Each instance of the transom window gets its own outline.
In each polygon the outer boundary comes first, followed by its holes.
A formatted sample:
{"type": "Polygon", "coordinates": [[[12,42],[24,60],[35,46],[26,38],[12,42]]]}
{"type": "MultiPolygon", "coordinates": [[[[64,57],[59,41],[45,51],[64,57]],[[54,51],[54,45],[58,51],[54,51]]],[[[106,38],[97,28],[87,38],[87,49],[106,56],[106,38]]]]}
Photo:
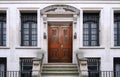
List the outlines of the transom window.
{"type": "Polygon", "coordinates": [[[114,16],[114,45],[116,46],[120,46],[120,13],[115,13],[114,16]]]}
{"type": "Polygon", "coordinates": [[[0,46],[6,46],[6,14],[4,13],[0,13],[0,46]]]}
{"type": "Polygon", "coordinates": [[[37,46],[37,14],[35,13],[21,13],[21,46],[37,46]]]}
{"type": "Polygon", "coordinates": [[[83,18],[83,45],[86,46],[99,46],[99,13],[84,13],[83,18]]]}

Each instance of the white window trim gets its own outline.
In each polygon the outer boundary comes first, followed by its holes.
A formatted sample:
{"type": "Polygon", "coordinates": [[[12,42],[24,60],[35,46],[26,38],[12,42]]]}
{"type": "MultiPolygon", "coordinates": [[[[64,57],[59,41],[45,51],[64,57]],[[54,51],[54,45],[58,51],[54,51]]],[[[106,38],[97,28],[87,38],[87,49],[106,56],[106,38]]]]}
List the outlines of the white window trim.
{"type": "Polygon", "coordinates": [[[2,7],[1,9],[0,7],[0,11],[5,11],[6,15],[6,46],[0,46],[0,49],[10,49],[10,41],[9,43],[10,37],[9,35],[10,31],[9,33],[10,26],[9,28],[10,24],[10,18],[9,9],[6,7],[2,7]]]}
{"type": "Polygon", "coordinates": [[[111,20],[109,21],[111,21],[110,25],[111,23],[110,27],[111,25],[111,49],[120,49],[120,46],[114,46],[114,15],[115,11],[120,11],[120,7],[114,7],[116,8],[111,8],[111,20]]]}
{"type": "Polygon", "coordinates": [[[16,49],[41,49],[41,47],[39,43],[40,43],[39,39],[41,38],[39,37],[40,33],[38,32],[39,30],[38,29],[40,29],[39,25],[40,27],[40,9],[38,8],[31,8],[27,7],[26,9],[26,7],[22,8],[18,7],[20,8],[17,8],[17,21],[18,19],[17,23],[18,23],[16,31],[18,33],[16,35],[18,36],[15,38],[19,40],[16,40],[16,49]],[[22,11],[36,11],[37,15],[37,27],[38,27],[37,30],[37,46],[21,46],[21,16],[20,18],[21,13],[20,12],[22,11]]]}
{"type": "Polygon", "coordinates": [[[80,41],[82,41],[81,43],[82,43],[82,45],[80,45],[79,49],[80,48],[84,48],[82,49],[88,48],[86,49],[91,48],[89,49],[93,48],[91,49],[98,48],[96,49],[101,48],[99,49],[103,48],[101,49],[105,48],[103,40],[100,40],[100,38],[103,38],[104,37],[102,32],[102,28],[101,28],[103,25],[103,20],[104,16],[103,18],[104,14],[103,11],[104,13],[103,8],[104,7],[96,7],[98,8],[92,7],[87,8],[85,7],[81,7],[81,10],[79,11],[83,11],[79,13],[83,13],[79,15],[83,15],[81,16],[80,17],[82,17],[82,18],[79,19],[81,19],[80,22],[81,22],[80,25],[81,23],[80,29],[81,27],[80,31],[81,29],[82,31],[80,35],[82,36],[81,38],[82,38],[80,41]],[[88,11],[92,12],[92,10],[94,14],[94,11],[98,11],[100,13],[99,26],[99,31],[100,29],[99,35],[99,45],[101,46],[83,46],[83,21],[83,16],[84,11],[88,11]]]}

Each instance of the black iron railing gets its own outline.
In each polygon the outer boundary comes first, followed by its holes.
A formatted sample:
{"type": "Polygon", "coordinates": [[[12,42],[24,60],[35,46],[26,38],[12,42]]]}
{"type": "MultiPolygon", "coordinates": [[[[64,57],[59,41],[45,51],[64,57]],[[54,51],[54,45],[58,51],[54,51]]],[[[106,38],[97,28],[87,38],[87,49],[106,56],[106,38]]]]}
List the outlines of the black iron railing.
{"type": "MultiPolygon", "coordinates": [[[[82,58],[81,57],[79,58],[79,54],[76,54],[76,58],[77,58],[78,72],[79,72],[79,75],[81,75],[81,73],[86,73],[87,74],[88,73],[88,77],[120,77],[120,71],[101,71],[99,70],[99,66],[96,66],[97,67],[97,69],[95,67],[90,67],[90,68],[88,68],[88,70],[82,70],[80,66],[81,66],[80,64],[82,60],[80,60],[85,58],[82,58]],[[92,69],[92,70],[91,70],[92,69]]],[[[89,67],[90,66],[89,64],[92,63],[99,65],[99,59],[87,59],[87,63],[88,65],[87,65],[89,67]]],[[[78,76],[81,77],[81,76],[78,76]]],[[[92,66],[93,66],[93,65],[92,66]]],[[[95,66],[95,65],[94,65],[95,66]]]]}
{"type": "MultiPolygon", "coordinates": [[[[0,77],[32,77],[32,72],[34,71],[0,71],[0,77]]],[[[116,77],[120,77],[120,71],[88,71],[88,77],[116,77]],[[99,75],[100,76],[98,76],[98,75],[99,75]]]]}

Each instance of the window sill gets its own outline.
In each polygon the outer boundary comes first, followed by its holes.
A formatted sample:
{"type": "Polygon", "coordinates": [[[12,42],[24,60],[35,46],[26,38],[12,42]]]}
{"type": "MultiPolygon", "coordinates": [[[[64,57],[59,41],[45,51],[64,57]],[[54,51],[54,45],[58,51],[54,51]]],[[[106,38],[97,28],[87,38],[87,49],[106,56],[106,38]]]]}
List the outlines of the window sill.
{"type": "Polygon", "coordinates": [[[2,46],[0,46],[0,49],[10,49],[10,47],[2,46]]]}
{"type": "Polygon", "coordinates": [[[111,47],[111,49],[120,49],[120,46],[115,46],[117,47],[111,47]]]}
{"type": "Polygon", "coordinates": [[[36,47],[30,46],[23,46],[19,47],[16,47],[16,49],[42,49],[40,47],[34,46],[36,47]]]}
{"type": "Polygon", "coordinates": [[[104,47],[94,46],[96,47],[91,46],[93,47],[81,47],[78,49],[106,49],[104,47]]]}

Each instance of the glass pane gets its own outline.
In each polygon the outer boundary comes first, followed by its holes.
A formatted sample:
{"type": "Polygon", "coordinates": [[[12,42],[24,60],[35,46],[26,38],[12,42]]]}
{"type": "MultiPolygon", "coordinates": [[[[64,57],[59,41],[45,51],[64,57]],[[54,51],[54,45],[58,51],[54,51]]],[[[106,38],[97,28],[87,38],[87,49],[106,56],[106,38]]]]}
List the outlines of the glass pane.
{"type": "Polygon", "coordinates": [[[23,39],[25,40],[29,40],[29,35],[24,35],[23,39]]]}
{"type": "Polygon", "coordinates": [[[32,41],[32,46],[36,46],[37,44],[37,42],[36,41],[32,41]]]}
{"type": "Polygon", "coordinates": [[[89,34],[89,30],[88,29],[84,29],[83,33],[84,31],[84,34],[89,34]]]}
{"type": "Polygon", "coordinates": [[[114,45],[117,46],[117,41],[114,41],[114,45]]]}
{"type": "Polygon", "coordinates": [[[120,21],[118,21],[117,24],[117,28],[119,28],[120,30],[120,21]]]}
{"type": "Polygon", "coordinates": [[[0,22],[0,27],[1,29],[2,22],[0,22]]]}
{"type": "Polygon", "coordinates": [[[6,24],[7,23],[3,22],[3,28],[6,28],[6,24]]]}
{"type": "Polygon", "coordinates": [[[23,44],[25,46],[29,46],[29,41],[24,41],[23,44]]]}
{"type": "Polygon", "coordinates": [[[36,29],[32,29],[32,34],[37,34],[37,30],[36,29]]]}
{"type": "Polygon", "coordinates": [[[24,34],[29,34],[29,29],[24,29],[24,34]]]}
{"type": "Polygon", "coordinates": [[[97,66],[90,66],[87,68],[91,71],[97,71],[97,66]]]}
{"type": "Polygon", "coordinates": [[[98,45],[97,44],[97,42],[95,41],[91,41],[91,45],[94,46],[98,45]]]}
{"type": "Polygon", "coordinates": [[[89,40],[89,36],[88,35],[84,35],[83,38],[83,40],[89,40]]]}
{"type": "Polygon", "coordinates": [[[97,28],[97,24],[92,22],[91,24],[91,28],[97,28]]]}
{"type": "Polygon", "coordinates": [[[85,28],[89,28],[89,24],[88,23],[84,23],[83,26],[85,28]]]}
{"type": "MultiPolygon", "coordinates": [[[[4,64],[0,64],[0,71],[5,71],[5,65],[4,64]]],[[[5,77],[1,74],[0,73],[0,77],[5,77]],[[2,75],[3,76],[1,76],[1,75],[2,75]]]]}
{"type": "Polygon", "coordinates": [[[114,38],[114,40],[117,40],[117,35],[115,33],[114,38]]]}
{"type": "Polygon", "coordinates": [[[32,67],[33,66],[23,66],[23,70],[26,71],[31,71],[32,67]]]}
{"type": "Polygon", "coordinates": [[[92,29],[91,32],[91,34],[97,34],[97,30],[96,29],[92,29]]]}
{"type": "Polygon", "coordinates": [[[119,31],[118,35],[120,35],[120,28],[119,30],[118,33],[119,31]]]}
{"type": "Polygon", "coordinates": [[[0,39],[0,46],[2,46],[2,43],[0,39]]]}
{"type": "Polygon", "coordinates": [[[114,23],[114,28],[117,28],[117,22],[114,23]]]}
{"type": "Polygon", "coordinates": [[[6,34],[6,29],[3,29],[3,34],[6,34]]]}
{"type": "Polygon", "coordinates": [[[32,23],[32,28],[37,28],[37,24],[36,23],[32,23]]]}
{"type": "Polygon", "coordinates": [[[32,35],[32,40],[37,40],[37,35],[32,35]]]}
{"type": "Polygon", "coordinates": [[[117,34],[117,29],[114,29],[114,34],[117,34]]]}
{"type": "Polygon", "coordinates": [[[116,77],[119,77],[120,75],[120,64],[116,64],[115,67],[116,70],[114,71],[118,71],[114,74],[116,74],[116,77]]]}
{"type": "Polygon", "coordinates": [[[23,28],[29,28],[29,23],[24,23],[23,26],[23,28]]]}
{"type": "Polygon", "coordinates": [[[6,41],[3,41],[3,46],[6,46],[6,41]]]}
{"type": "Polygon", "coordinates": [[[84,41],[83,44],[85,46],[89,46],[89,41],[84,41]]]}
{"type": "Polygon", "coordinates": [[[97,35],[92,35],[91,38],[91,40],[97,40],[97,35]]]}
{"type": "Polygon", "coordinates": [[[3,35],[3,38],[1,39],[6,40],[6,35],[3,35]]]}

